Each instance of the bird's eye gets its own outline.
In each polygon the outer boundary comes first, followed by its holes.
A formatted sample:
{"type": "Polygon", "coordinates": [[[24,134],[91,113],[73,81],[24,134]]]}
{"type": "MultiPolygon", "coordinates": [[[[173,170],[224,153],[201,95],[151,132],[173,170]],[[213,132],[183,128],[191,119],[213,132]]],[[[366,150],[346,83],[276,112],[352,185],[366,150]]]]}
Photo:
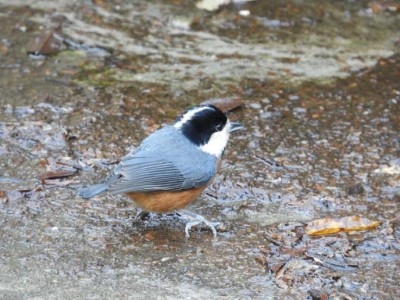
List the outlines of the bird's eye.
{"type": "Polygon", "coordinates": [[[221,131],[223,129],[223,125],[222,124],[218,124],[218,126],[217,124],[215,128],[216,130],[217,131],[221,131]]]}

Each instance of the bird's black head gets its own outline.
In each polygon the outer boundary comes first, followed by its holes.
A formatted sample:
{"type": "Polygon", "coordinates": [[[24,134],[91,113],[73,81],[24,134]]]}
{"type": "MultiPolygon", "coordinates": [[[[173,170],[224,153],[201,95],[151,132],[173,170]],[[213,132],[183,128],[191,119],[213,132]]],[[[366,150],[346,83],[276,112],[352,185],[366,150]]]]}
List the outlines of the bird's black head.
{"type": "Polygon", "coordinates": [[[204,105],[202,106],[198,106],[191,109],[186,112],[174,122],[174,127],[181,130],[181,131],[186,137],[203,151],[216,156],[221,156],[226,146],[229,136],[229,120],[223,112],[213,105],[204,105]]]}

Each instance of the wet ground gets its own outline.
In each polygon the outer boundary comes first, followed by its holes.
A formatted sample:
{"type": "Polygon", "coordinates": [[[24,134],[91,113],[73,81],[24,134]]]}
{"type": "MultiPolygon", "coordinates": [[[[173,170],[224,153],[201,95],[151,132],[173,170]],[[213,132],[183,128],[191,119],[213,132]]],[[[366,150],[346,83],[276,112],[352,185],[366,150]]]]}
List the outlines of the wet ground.
{"type": "Polygon", "coordinates": [[[201,11],[190,1],[133,1],[129,3],[97,0],[71,3],[67,1],[37,1],[29,6],[23,1],[2,1],[0,5],[0,284],[0,299],[99,299],[103,298],[162,299],[248,298],[271,299],[289,298],[298,299],[395,299],[399,297],[398,278],[400,263],[399,225],[400,163],[400,50],[400,8],[397,2],[341,1],[257,1],[246,4],[225,6],[214,12],[201,11]],[[189,239],[185,238],[184,224],[169,216],[155,216],[143,221],[134,218],[139,211],[122,195],[104,195],[85,201],[76,195],[76,188],[103,179],[120,158],[161,125],[172,122],[185,108],[213,98],[222,98],[242,102],[243,106],[229,113],[230,119],[242,121],[246,129],[232,134],[220,174],[190,209],[212,220],[223,222],[224,227],[215,240],[208,231],[193,230],[189,239]],[[303,231],[307,222],[327,216],[341,217],[358,215],[383,223],[374,230],[311,238],[303,231]]]}

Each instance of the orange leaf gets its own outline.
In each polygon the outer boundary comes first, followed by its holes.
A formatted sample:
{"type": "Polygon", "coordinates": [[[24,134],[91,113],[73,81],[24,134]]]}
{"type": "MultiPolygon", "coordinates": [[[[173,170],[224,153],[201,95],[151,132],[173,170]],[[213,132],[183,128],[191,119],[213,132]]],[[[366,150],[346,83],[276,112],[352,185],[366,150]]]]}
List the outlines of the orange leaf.
{"type": "Polygon", "coordinates": [[[342,231],[345,232],[355,231],[368,230],[372,229],[380,225],[381,223],[377,221],[372,221],[366,218],[361,217],[357,216],[349,216],[347,217],[337,218],[333,218],[329,217],[315,220],[311,222],[307,225],[306,232],[309,235],[324,235],[337,233],[342,231]]]}

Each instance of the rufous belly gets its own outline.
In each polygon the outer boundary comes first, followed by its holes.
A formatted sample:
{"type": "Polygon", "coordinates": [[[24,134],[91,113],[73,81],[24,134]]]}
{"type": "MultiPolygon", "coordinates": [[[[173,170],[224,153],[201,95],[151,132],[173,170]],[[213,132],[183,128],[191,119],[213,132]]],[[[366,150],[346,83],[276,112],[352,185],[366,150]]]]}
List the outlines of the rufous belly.
{"type": "MultiPolygon", "coordinates": [[[[196,199],[208,185],[213,180],[211,179],[208,183],[200,187],[188,190],[180,191],[164,191],[150,192],[144,193],[134,192],[126,193],[127,196],[135,202],[138,206],[147,211],[152,212],[163,213],[172,211],[184,208],[196,199]]],[[[221,161],[220,159],[217,160],[216,173],[217,173],[220,167],[221,161]]]]}
{"type": "Polygon", "coordinates": [[[163,213],[168,212],[186,207],[189,204],[196,199],[207,186],[207,184],[198,188],[182,191],[165,191],[157,192],[139,193],[133,192],[125,194],[130,198],[140,207],[147,211],[152,212],[163,213]]]}

